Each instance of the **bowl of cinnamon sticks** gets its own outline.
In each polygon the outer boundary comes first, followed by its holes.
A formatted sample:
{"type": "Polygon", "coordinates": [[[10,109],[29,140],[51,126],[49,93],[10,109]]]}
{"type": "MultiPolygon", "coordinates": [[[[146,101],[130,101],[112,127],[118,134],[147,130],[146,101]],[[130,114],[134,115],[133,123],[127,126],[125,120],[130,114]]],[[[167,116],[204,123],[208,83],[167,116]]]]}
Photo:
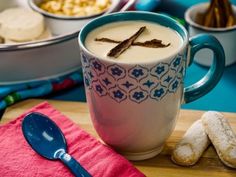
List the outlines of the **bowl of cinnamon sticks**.
{"type": "MultiPolygon", "coordinates": [[[[203,3],[195,5],[189,8],[185,13],[185,19],[189,26],[189,36],[193,36],[204,33],[210,34],[214,36],[219,40],[223,47],[225,51],[226,61],[225,65],[228,66],[236,62],[236,52],[235,47],[236,47],[235,43],[236,39],[236,6],[231,4],[229,0],[211,0],[210,3],[203,3]]],[[[211,66],[213,56],[213,52],[209,49],[203,49],[197,53],[196,57],[195,57],[194,61],[202,65],[207,66],[211,66]]]]}

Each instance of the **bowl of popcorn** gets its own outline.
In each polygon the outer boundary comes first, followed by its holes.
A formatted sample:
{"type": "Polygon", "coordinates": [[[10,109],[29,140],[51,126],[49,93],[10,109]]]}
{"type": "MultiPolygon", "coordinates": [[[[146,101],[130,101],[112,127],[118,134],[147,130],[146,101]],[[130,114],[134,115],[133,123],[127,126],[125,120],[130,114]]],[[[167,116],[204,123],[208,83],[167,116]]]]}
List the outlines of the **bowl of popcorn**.
{"type": "Polygon", "coordinates": [[[58,35],[69,32],[77,30],[80,28],[90,20],[104,13],[110,13],[116,11],[119,7],[121,0],[28,0],[30,7],[34,10],[44,15],[46,21],[49,21],[50,27],[54,32],[54,33],[58,35]]]}

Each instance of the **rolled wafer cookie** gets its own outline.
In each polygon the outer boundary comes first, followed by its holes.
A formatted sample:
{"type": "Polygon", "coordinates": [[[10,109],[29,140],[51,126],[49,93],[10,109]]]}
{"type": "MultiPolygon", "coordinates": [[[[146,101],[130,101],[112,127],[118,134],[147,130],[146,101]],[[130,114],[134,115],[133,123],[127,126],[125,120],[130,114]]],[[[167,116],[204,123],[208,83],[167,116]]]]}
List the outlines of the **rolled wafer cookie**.
{"type": "Polygon", "coordinates": [[[194,165],[200,158],[203,153],[210,143],[210,141],[207,135],[204,130],[201,120],[196,120],[186,132],[183,137],[177,144],[174,150],[173,151],[172,156],[171,158],[173,162],[179,165],[186,166],[194,165]]]}
{"type": "Polygon", "coordinates": [[[236,168],[236,135],[233,131],[229,123],[225,117],[220,113],[218,112],[211,111],[204,113],[202,117],[202,121],[205,131],[208,135],[210,139],[216,150],[219,157],[224,164],[232,168],[236,168]]]}

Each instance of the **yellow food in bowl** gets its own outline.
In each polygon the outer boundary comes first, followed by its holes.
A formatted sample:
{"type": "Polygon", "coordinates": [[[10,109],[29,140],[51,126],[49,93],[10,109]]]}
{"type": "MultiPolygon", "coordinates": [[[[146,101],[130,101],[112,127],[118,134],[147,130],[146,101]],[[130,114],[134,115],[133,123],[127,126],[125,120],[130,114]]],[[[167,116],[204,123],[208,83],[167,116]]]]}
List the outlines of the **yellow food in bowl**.
{"type": "Polygon", "coordinates": [[[111,0],[43,0],[39,5],[40,8],[48,12],[56,15],[73,16],[77,17],[88,16],[97,14],[101,13],[105,11],[109,8],[111,4],[111,0]]]}

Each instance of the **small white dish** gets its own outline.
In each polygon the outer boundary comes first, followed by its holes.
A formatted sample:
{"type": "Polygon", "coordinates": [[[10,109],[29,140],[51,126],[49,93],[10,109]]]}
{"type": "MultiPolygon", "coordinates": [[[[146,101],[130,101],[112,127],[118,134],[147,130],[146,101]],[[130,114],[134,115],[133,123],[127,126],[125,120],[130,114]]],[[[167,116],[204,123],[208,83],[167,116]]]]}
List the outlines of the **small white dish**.
{"type": "Polygon", "coordinates": [[[91,20],[98,16],[102,15],[104,13],[109,13],[116,11],[119,7],[121,2],[120,0],[111,0],[111,5],[108,10],[103,12],[103,13],[96,14],[90,16],[86,16],[78,17],[68,16],[56,15],[48,12],[42,9],[38,6],[43,0],[28,0],[29,6],[35,11],[44,15],[46,21],[49,26],[49,27],[54,33],[54,35],[59,35],[75,31],[79,31],[77,30],[80,29],[87,23],[91,20]]]}
{"type": "MultiPolygon", "coordinates": [[[[231,27],[225,28],[213,28],[202,26],[195,22],[195,18],[198,12],[199,13],[205,12],[205,11],[209,5],[209,3],[203,3],[192,6],[185,13],[185,19],[189,25],[189,32],[190,36],[194,36],[198,34],[205,33],[210,34],[214,36],[219,40],[222,45],[224,49],[226,58],[225,62],[225,66],[228,66],[236,62],[236,52],[235,48],[236,32],[236,25],[231,27]]],[[[195,58],[194,61],[202,65],[206,66],[210,66],[212,62],[213,52],[209,49],[203,49],[197,53],[195,58]]],[[[234,13],[236,14],[236,6],[233,6],[234,13]]]]}

